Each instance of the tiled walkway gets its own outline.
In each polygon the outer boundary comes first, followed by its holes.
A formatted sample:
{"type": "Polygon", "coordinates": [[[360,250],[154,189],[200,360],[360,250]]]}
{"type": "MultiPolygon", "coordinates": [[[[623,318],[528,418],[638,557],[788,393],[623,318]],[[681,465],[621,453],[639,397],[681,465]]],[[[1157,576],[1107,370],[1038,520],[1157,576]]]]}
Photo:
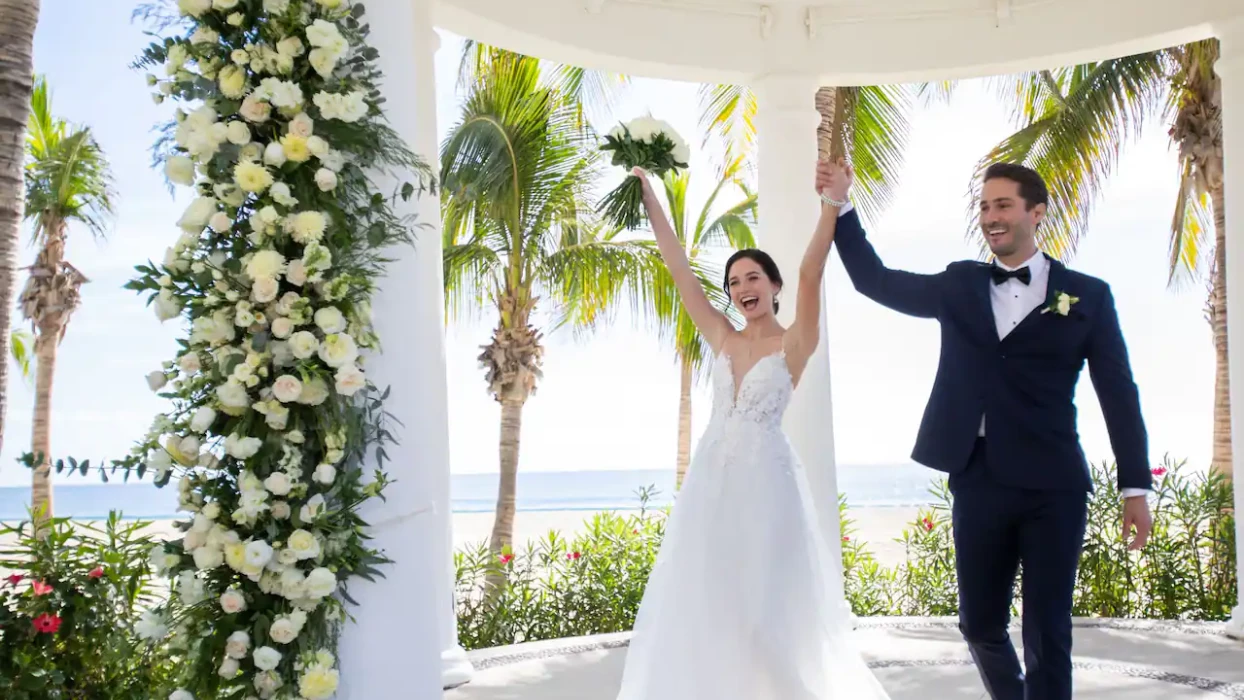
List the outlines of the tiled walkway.
{"type": "MultiPolygon", "coordinates": [[[[1244,643],[1227,638],[1219,625],[1154,623],[1125,621],[1078,620],[1075,634],[1076,698],[1107,700],[1229,698],[1244,700],[1244,643]]],[[[471,683],[446,693],[444,700],[614,700],[621,674],[628,635],[622,634],[544,642],[471,652],[476,672],[471,683]]],[[[854,637],[894,700],[984,698],[984,691],[952,619],[863,619],[854,637]]]]}

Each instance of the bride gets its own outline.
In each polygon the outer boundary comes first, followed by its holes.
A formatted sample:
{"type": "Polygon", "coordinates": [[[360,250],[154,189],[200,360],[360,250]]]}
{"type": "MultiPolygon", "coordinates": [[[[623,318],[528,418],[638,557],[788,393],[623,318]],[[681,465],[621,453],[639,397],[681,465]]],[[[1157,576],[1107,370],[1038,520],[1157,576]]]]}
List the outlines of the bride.
{"type": "Polygon", "coordinates": [[[770,255],[755,249],[737,251],[725,265],[725,290],[747,323],[736,331],[725,315],[711,305],[675,236],[645,171],[634,169],[644,186],[644,201],[662,255],[678,287],[686,310],[714,352],[712,418],[702,437],[671,517],[635,623],[618,700],[880,700],[888,697],[847,637],[850,628],[846,606],[833,593],[840,568],[822,539],[804,470],[781,429],[782,415],[819,338],[822,281],[840,206],[844,206],[853,175],[849,165],[837,164],[831,187],[822,193],[821,217],[800,267],[794,323],[787,330],[775,318],[783,279],[770,255]]]}

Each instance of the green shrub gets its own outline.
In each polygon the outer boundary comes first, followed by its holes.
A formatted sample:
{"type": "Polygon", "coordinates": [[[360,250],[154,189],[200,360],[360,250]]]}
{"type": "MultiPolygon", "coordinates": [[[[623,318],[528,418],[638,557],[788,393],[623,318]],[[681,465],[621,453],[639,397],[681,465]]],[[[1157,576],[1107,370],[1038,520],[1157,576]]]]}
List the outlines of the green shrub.
{"type": "MultiPolygon", "coordinates": [[[[483,545],[456,553],[459,636],[466,649],[630,629],[664,532],[664,514],[647,510],[645,492],[639,516],[598,513],[572,542],[554,532],[517,554],[505,553],[499,562],[483,545]],[[504,573],[508,584],[490,592],[486,580],[488,573],[504,573]]],[[[1122,536],[1122,506],[1111,468],[1104,464],[1092,467],[1095,489],[1089,500],[1088,524],[1074,599],[1074,615],[1161,619],[1225,620],[1237,600],[1236,556],[1231,484],[1217,475],[1185,474],[1185,463],[1166,460],[1155,472],[1155,491],[1152,501],[1154,529],[1147,547],[1142,552],[1128,552],[1122,536]]],[[[859,616],[953,616],[958,614],[957,581],[950,513],[952,498],[944,478],[932,486],[933,504],[921,510],[897,540],[905,546],[905,560],[891,568],[880,563],[857,534],[846,499],[840,499],[844,584],[851,608],[859,616]]],[[[1014,612],[1022,605],[1017,577],[1014,612]]]]}
{"type": "Polygon", "coordinates": [[[0,526],[0,538],[8,544],[0,552],[0,680],[0,696],[8,700],[145,700],[171,667],[163,646],[137,640],[136,629],[142,629],[142,611],[154,600],[147,558],[154,542],[139,533],[148,523],[123,521],[114,513],[100,526],[54,518],[43,538],[36,538],[31,522],[0,526]]]}

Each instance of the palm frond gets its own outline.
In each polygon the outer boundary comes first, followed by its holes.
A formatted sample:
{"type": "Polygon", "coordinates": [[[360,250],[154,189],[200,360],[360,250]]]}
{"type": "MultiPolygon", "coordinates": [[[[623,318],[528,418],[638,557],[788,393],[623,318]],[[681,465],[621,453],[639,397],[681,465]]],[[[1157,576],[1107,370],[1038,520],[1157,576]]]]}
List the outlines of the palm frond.
{"type": "Polygon", "coordinates": [[[1050,190],[1050,203],[1045,220],[1038,233],[1042,249],[1064,261],[1072,255],[1086,230],[1092,209],[1109,175],[1115,170],[1122,147],[1140,133],[1146,119],[1157,114],[1167,89],[1171,61],[1164,52],[1154,52],[1040,73],[1020,75],[1004,82],[1004,88],[1011,96],[1015,118],[1024,126],[1001,143],[979,162],[970,188],[973,195],[967,234],[980,242],[983,256],[988,251],[978,233],[977,219],[981,174],[992,163],[1002,161],[1020,163],[1033,168],[1044,178],[1050,190]]]}
{"type": "Polygon", "coordinates": [[[22,377],[28,379],[31,375],[31,368],[34,357],[34,338],[31,333],[19,328],[13,328],[10,334],[10,354],[12,359],[17,366],[22,377]]]}
{"type": "Polygon", "coordinates": [[[853,198],[866,218],[877,218],[892,201],[902,170],[904,155],[910,132],[908,116],[912,107],[912,92],[909,87],[900,85],[862,86],[856,95],[851,156],[856,175],[853,198]]]}
{"type": "Polygon", "coordinates": [[[1168,285],[1175,287],[1204,278],[1213,258],[1212,253],[1215,241],[1215,227],[1210,196],[1208,192],[1198,189],[1192,176],[1190,163],[1185,165],[1179,188],[1171,226],[1171,234],[1168,285]]]}
{"type": "Polygon", "coordinates": [[[477,242],[445,246],[443,253],[443,266],[446,318],[454,320],[474,316],[484,305],[496,290],[498,276],[502,273],[503,261],[492,248],[477,242]]]}
{"type": "Polygon", "coordinates": [[[756,145],[756,120],[759,106],[756,95],[750,87],[742,85],[714,84],[702,84],[699,88],[700,115],[699,126],[704,135],[703,144],[706,145],[712,137],[720,138],[724,144],[727,162],[736,156],[752,153],[756,145]]]}

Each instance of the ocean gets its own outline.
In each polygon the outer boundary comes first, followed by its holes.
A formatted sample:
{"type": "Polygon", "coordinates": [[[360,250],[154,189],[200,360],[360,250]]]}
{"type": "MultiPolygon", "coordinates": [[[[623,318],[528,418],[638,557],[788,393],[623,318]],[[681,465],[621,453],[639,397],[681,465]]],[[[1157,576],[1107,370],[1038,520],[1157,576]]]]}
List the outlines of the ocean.
{"type": "MultiPolygon", "coordinates": [[[[518,509],[524,511],[545,511],[630,509],[638,507],[640,489],[652,489],[649,506],[660,507],[670,503],[674,484],[673,470],[584,470],[580,471],[539,471],[519,472],[517,492],[518,509]]],[[[176,518],[177,493],[175,485],[158,490],[148,482],[121,484],[87,484],[68,482],[53,485],[56,516],[80,519],[105,518],[110,510],[118,510],[126,518],[152,520],[176,518]]],[[[838,469],[838,486],[852,507],[903,506],[928,504],[932,500],[929,491],[937,473],[914,464],[843,466],[838,469]]],[[[496,504],[497,474],[456,474],[451,477],[452,510],[457,513],[492,512],[496,504]]],[[[25,486],[0,487],[0,520],[12,521],[26,517],[30,490],[25,486]]]]}

